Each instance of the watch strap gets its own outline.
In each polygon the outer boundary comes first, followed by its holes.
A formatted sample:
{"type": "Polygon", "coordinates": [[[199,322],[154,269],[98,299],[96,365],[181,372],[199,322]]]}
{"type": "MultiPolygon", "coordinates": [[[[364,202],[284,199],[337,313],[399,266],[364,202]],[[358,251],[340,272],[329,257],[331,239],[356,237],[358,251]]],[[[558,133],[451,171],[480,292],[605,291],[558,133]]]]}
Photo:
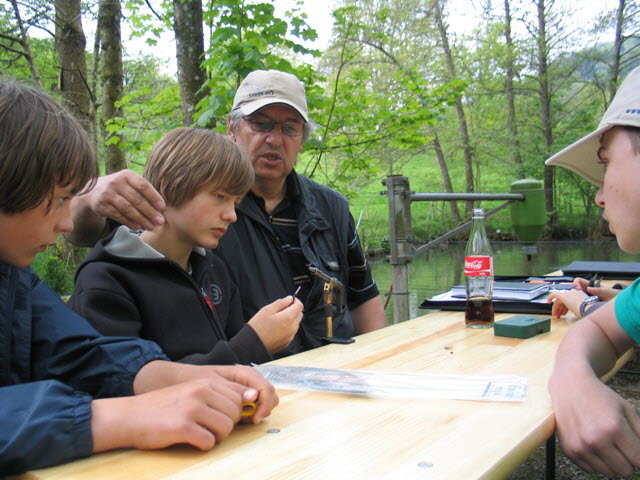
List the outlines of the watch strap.
{"type": "Polygon", "coordinates": [[[584,298],[580,305],[580,316],[583,317],[586,315],[588,307],[597,303],[601,301],[600,300],[599,297],[595,296],[589,296],[585,298],[584,298]]]}

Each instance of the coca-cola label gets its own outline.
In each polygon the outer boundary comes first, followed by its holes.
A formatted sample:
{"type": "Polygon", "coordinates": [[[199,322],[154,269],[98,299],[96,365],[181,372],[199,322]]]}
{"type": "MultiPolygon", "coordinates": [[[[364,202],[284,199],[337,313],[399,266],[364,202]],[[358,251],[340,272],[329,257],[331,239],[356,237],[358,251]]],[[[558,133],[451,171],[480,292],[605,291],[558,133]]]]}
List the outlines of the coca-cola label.
{"type": "Polygon", "coordinates": [[[465,261],[464,270],[465,276],[493,276],[492,256],[466,256],[465,261]]]}

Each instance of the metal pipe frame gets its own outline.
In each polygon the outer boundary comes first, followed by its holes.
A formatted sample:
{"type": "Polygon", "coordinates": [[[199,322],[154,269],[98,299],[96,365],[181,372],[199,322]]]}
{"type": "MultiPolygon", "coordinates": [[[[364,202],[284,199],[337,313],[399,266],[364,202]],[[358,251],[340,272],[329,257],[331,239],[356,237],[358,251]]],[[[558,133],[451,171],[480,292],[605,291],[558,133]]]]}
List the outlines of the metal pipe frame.
{"type": "Polygon", "coordinates": [[[470,193],[469,193],[413,193],[410,197],[411,201],[466,201],[475,200],[479,201],[484,200],[524,200],[525,198],[524,194],[511,193],[507,194],[470,193]]]}
{"type": "Polygon", "coordinates": [[[472,222],[467,222],[424,245],[417,248],[413,247],[411,212],[411,203],[419,201],[487,201],[506,200],[506,203],[487,212],[487,217],[505,207],[514,201],[523,201],[526,197],[520,193],[498,194],[476,193],[419,193],[411,192],[408,178],[400,175],[393,175],[386,178],[382,183],[387,187],[387,191],[382,193],[388,196],[390,234],[390,253],[389,262],[392,268],[392,272],[394,323],[409,320],[408,281],[408,267],[414,257],[443,242],[456,234],[469,228],[472,222]]]}

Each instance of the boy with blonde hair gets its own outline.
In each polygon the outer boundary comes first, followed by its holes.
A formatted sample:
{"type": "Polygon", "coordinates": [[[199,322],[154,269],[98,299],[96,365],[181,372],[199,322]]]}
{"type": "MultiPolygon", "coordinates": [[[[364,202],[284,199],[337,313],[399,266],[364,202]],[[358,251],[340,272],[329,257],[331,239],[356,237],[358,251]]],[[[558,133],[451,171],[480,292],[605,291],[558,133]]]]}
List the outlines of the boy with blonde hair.
{"type": "Polygon", "coordinates": [[[156,344],[135,337],[103,337],[82,318],[67,308],[57,295],[40,280],[29,266],[36,254],[55,242],[58,234],[72,231],[70,200],[78,193],[91,187],[98,173],[90,141],[76,120],[53,100],[38,90],[18,84],[0,81],[0,406],[0,473],[11,474],[60,463],[109,449],[133,447],[151,449],[186,443],[208,450],[226,437],[241,417],[242,402],[258,401],[258,409],[251,419],[256,424],[279,403],[274,388],[252,369],[245,367],[199,367],[168,362],[156,344]]]}
{"type": "Polygon", "coordinates": [[[158,228],[138,234],[123,225],[97,244],[77,272],[74,292],[69,301],[70,306],[85,317],[103,334],[136,336],[155,341],[172,360],[195,364],[247,364],[264,362],[289,343],[295,334],[302,316],[302,302],[289,296],[265,306],[247,323],[243,319],[238,292],[223,262],[208,250],[216,247],[228,226],[236,220],[235,207],[254,182],[253,166],[230,139],[207,129],[179,128],[164,135],[150,153],[143,175],[162,195],[167,206],[164,211],[165,223],[158,228]]]}

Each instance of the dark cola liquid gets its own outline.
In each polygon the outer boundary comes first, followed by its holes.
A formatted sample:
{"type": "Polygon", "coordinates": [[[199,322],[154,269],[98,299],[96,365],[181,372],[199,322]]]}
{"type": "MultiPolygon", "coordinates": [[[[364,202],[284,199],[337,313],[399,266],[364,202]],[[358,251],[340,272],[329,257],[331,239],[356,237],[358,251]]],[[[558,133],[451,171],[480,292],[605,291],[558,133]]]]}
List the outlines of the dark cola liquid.
{"type": "Polygon", "coordinates": [[[494,320],[494,316],[493,305],[491,299],[484,297],[473,297],[467,300],[465,316],[465,322],[467,326],[475,328],[488,328],[493,326],[494,320]]]}

